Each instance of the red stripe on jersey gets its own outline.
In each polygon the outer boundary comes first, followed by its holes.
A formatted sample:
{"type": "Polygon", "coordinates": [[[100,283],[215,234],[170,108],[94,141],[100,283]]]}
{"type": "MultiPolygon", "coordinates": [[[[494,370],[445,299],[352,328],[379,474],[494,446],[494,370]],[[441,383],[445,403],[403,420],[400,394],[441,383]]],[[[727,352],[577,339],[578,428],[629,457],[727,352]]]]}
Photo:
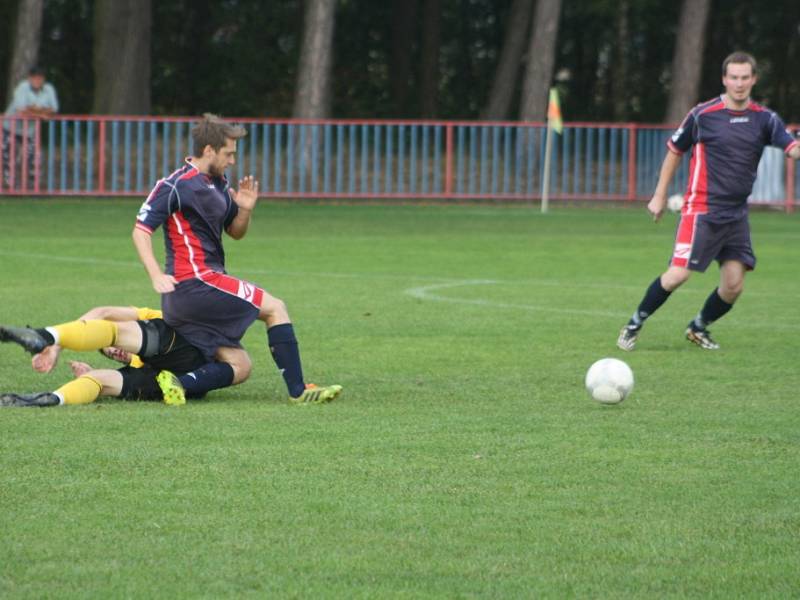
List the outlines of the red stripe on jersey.
{"type": "Polygon", "coordinates": [[[180,210],[172,214],[166,225],[168,235],[173,251],[173,265],[174,277],[179,281],[199,276],[208,269],[205,262],[205,255],[200,240],[194,233],[190,224],[180,210]]]}
{"type": "Polygon", "coordinates": [[[708,186],[705,143],[699,142],[695,145],[689,168],[690,174],[687,188],[686,201],[682,211],[683,214],[703,214],[707,213],[708,207],[708,186]]]}
{"type": "Polygon", "coordinates": [[[212,287],[224,292],[238,297],[260,308],[264,295],[264,290],[250,283],[225,274],[212,271],[208,271],[200,275],[200,279],[212,287]]]}
{"type": "Polygon", "coordinates": [[[703,107],[697,114],[697,118],[701,115],[706,113],[713,112],[726,109],[725,104],[721,97],[712,100],[710,105],[703,107]]]}
{"type": "Polygon", "coordinates": [[[697,218],[695,214],[683,214],[679,223],[674,246],[673,255],[670,263],[672,266],[687,267],[691,254],[693,241],[695,236],[696,222],[697,218]]]}

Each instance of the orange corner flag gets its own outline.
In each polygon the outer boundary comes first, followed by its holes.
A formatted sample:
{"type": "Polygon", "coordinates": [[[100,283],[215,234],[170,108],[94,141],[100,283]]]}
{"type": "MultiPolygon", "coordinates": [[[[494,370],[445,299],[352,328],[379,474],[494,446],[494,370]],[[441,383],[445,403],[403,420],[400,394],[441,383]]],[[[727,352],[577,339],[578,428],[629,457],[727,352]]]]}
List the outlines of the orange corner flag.
{"type": "Polygon", "coordinates": [[[561,134],[563,130],[563,123],[557,88],[551,88],[549,94],[549,100],[547,116],[548,120],[548,126],[559,134],[561,134]]]}

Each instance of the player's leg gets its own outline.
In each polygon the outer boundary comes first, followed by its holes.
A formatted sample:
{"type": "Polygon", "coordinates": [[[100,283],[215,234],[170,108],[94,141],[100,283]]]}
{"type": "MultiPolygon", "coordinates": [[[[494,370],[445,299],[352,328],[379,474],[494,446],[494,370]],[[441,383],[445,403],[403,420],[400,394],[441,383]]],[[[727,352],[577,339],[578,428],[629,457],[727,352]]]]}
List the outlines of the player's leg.
{"type": "Polygon", "coordinates": [[[672,265],[661,275],[654,280],[646,290],[644,295],[635,312],[621,331],[618,338],[617,345],[620,349],[628,351],[633,350],[642,327],[647,319],[666,302],[672,292],[688,280],[692,272],[686,267],[672,265]]]}
{"type": "Polygon", "coordinates": [[[744,264],[736,260],[728,260],[722,263],[720,270],[720,285],[709,295],[699,313],[687,326],[686,335],[688,340],[704,349],[714,350],[719,349],[719,345],[711,336],[708,327],[730,311],[743,290],[744,280],[748,267],[744,264]]]}
{"type": "Polygon", "coordinates": [[[104,320],[79,320],[43,328],[38,328],[0,326],[0,341],[17,343],[30,353],[35,354],[41,353],[47,347],[57,344],[65,348],[77,351],[97,350],[107,346],[117,346],[136,353],[142,346],[143,338],[142,330],[137,321],[117,323],[104,320]]]}
{"type": "Polygon", "coordinates": [[[342,387],[338,385],[319,387],[313,384],[306,384],[304,380],[298,344],[290,318],[285,303],[264,291],[258,318],[266,323],[269,349],[272,357],[284,379],[292,402],[302,404],[330,402],[341,393],[342,387]]]}
{"type": "Polygon", "coordinates": [[[122,384],[122,377],[116,370],[90,370],[52,392],[25,394],[8,393],[0,395],[0,406],[37,406],[42,407],[51,406],[87,404],[93,402],[101,395],[119,396],[122,384]]]}

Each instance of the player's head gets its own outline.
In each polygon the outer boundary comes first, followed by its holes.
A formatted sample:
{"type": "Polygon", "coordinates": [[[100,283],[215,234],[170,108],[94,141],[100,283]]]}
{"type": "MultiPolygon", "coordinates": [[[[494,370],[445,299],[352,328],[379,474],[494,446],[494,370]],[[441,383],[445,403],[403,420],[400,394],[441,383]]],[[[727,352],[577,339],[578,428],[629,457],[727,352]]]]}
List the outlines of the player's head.
{"type": "Polygon", "coordinates": [[[235,163],[236,140],[245,136],[247,131],[241,126],[229,123],[210,113],[206,113],[200,121],[192,128],[193,157],[207,160],[209,174],[216,176],[221,176],[227,167],[235,163]]]}
{"type": "Polygon", "coordinates": [[[32,88],[37,91],[41,89],[44,84],[45,80],[45,76],[44,69],[38,65],[35,65],[29,69],[28,76],[28,80],[32,88]]]}
{"type": "Polygon", "coordinates": [[[755,85],[757,79],[756,70],[757,65],[754,57],[746,52],[737,51],[726,57],[722,65],[722,82],[728,96],[730,98],[736,102],[744,102],[749,98],[752,87],[755,85]]]}

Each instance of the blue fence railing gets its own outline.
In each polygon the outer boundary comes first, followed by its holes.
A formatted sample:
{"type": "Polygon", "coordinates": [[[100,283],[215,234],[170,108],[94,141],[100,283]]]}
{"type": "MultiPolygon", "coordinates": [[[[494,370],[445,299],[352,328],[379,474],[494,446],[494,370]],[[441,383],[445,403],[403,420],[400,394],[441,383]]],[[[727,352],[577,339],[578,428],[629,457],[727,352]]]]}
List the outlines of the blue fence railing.
{"type": "MultiPolygon", "coordinates": [[[[249,133],[238,145],[237,162],[230,174],[233,179],[252,173],[259,179],[263,196],[286,198],[353,198],[533,200],[542,196],[546,129],[542,123],[248,120],[240,121],[249,133]]],[[[44,121],[5,118],[6,128],[0,128],[0,141],[5,149],[0,193],[8,195],[33,194],[146,195],[156,180],[172,172],[191,151],[191,118],[60,116],[44,121]]],[[[550,179],[550,198],[632,200],[649,198],[657,180],[670,128],[629,124],[574,123],[565,125],[563,133],[554,137],[550,179]]],[[[792,161],[785,160],[780,149],[767,149],[762,159],[752,201],[793,206],[800,201],[800,179],[792,161]]],[[[688,159],[684,160],[670,192],[682,193],[688,178],[688,159]]]]}

